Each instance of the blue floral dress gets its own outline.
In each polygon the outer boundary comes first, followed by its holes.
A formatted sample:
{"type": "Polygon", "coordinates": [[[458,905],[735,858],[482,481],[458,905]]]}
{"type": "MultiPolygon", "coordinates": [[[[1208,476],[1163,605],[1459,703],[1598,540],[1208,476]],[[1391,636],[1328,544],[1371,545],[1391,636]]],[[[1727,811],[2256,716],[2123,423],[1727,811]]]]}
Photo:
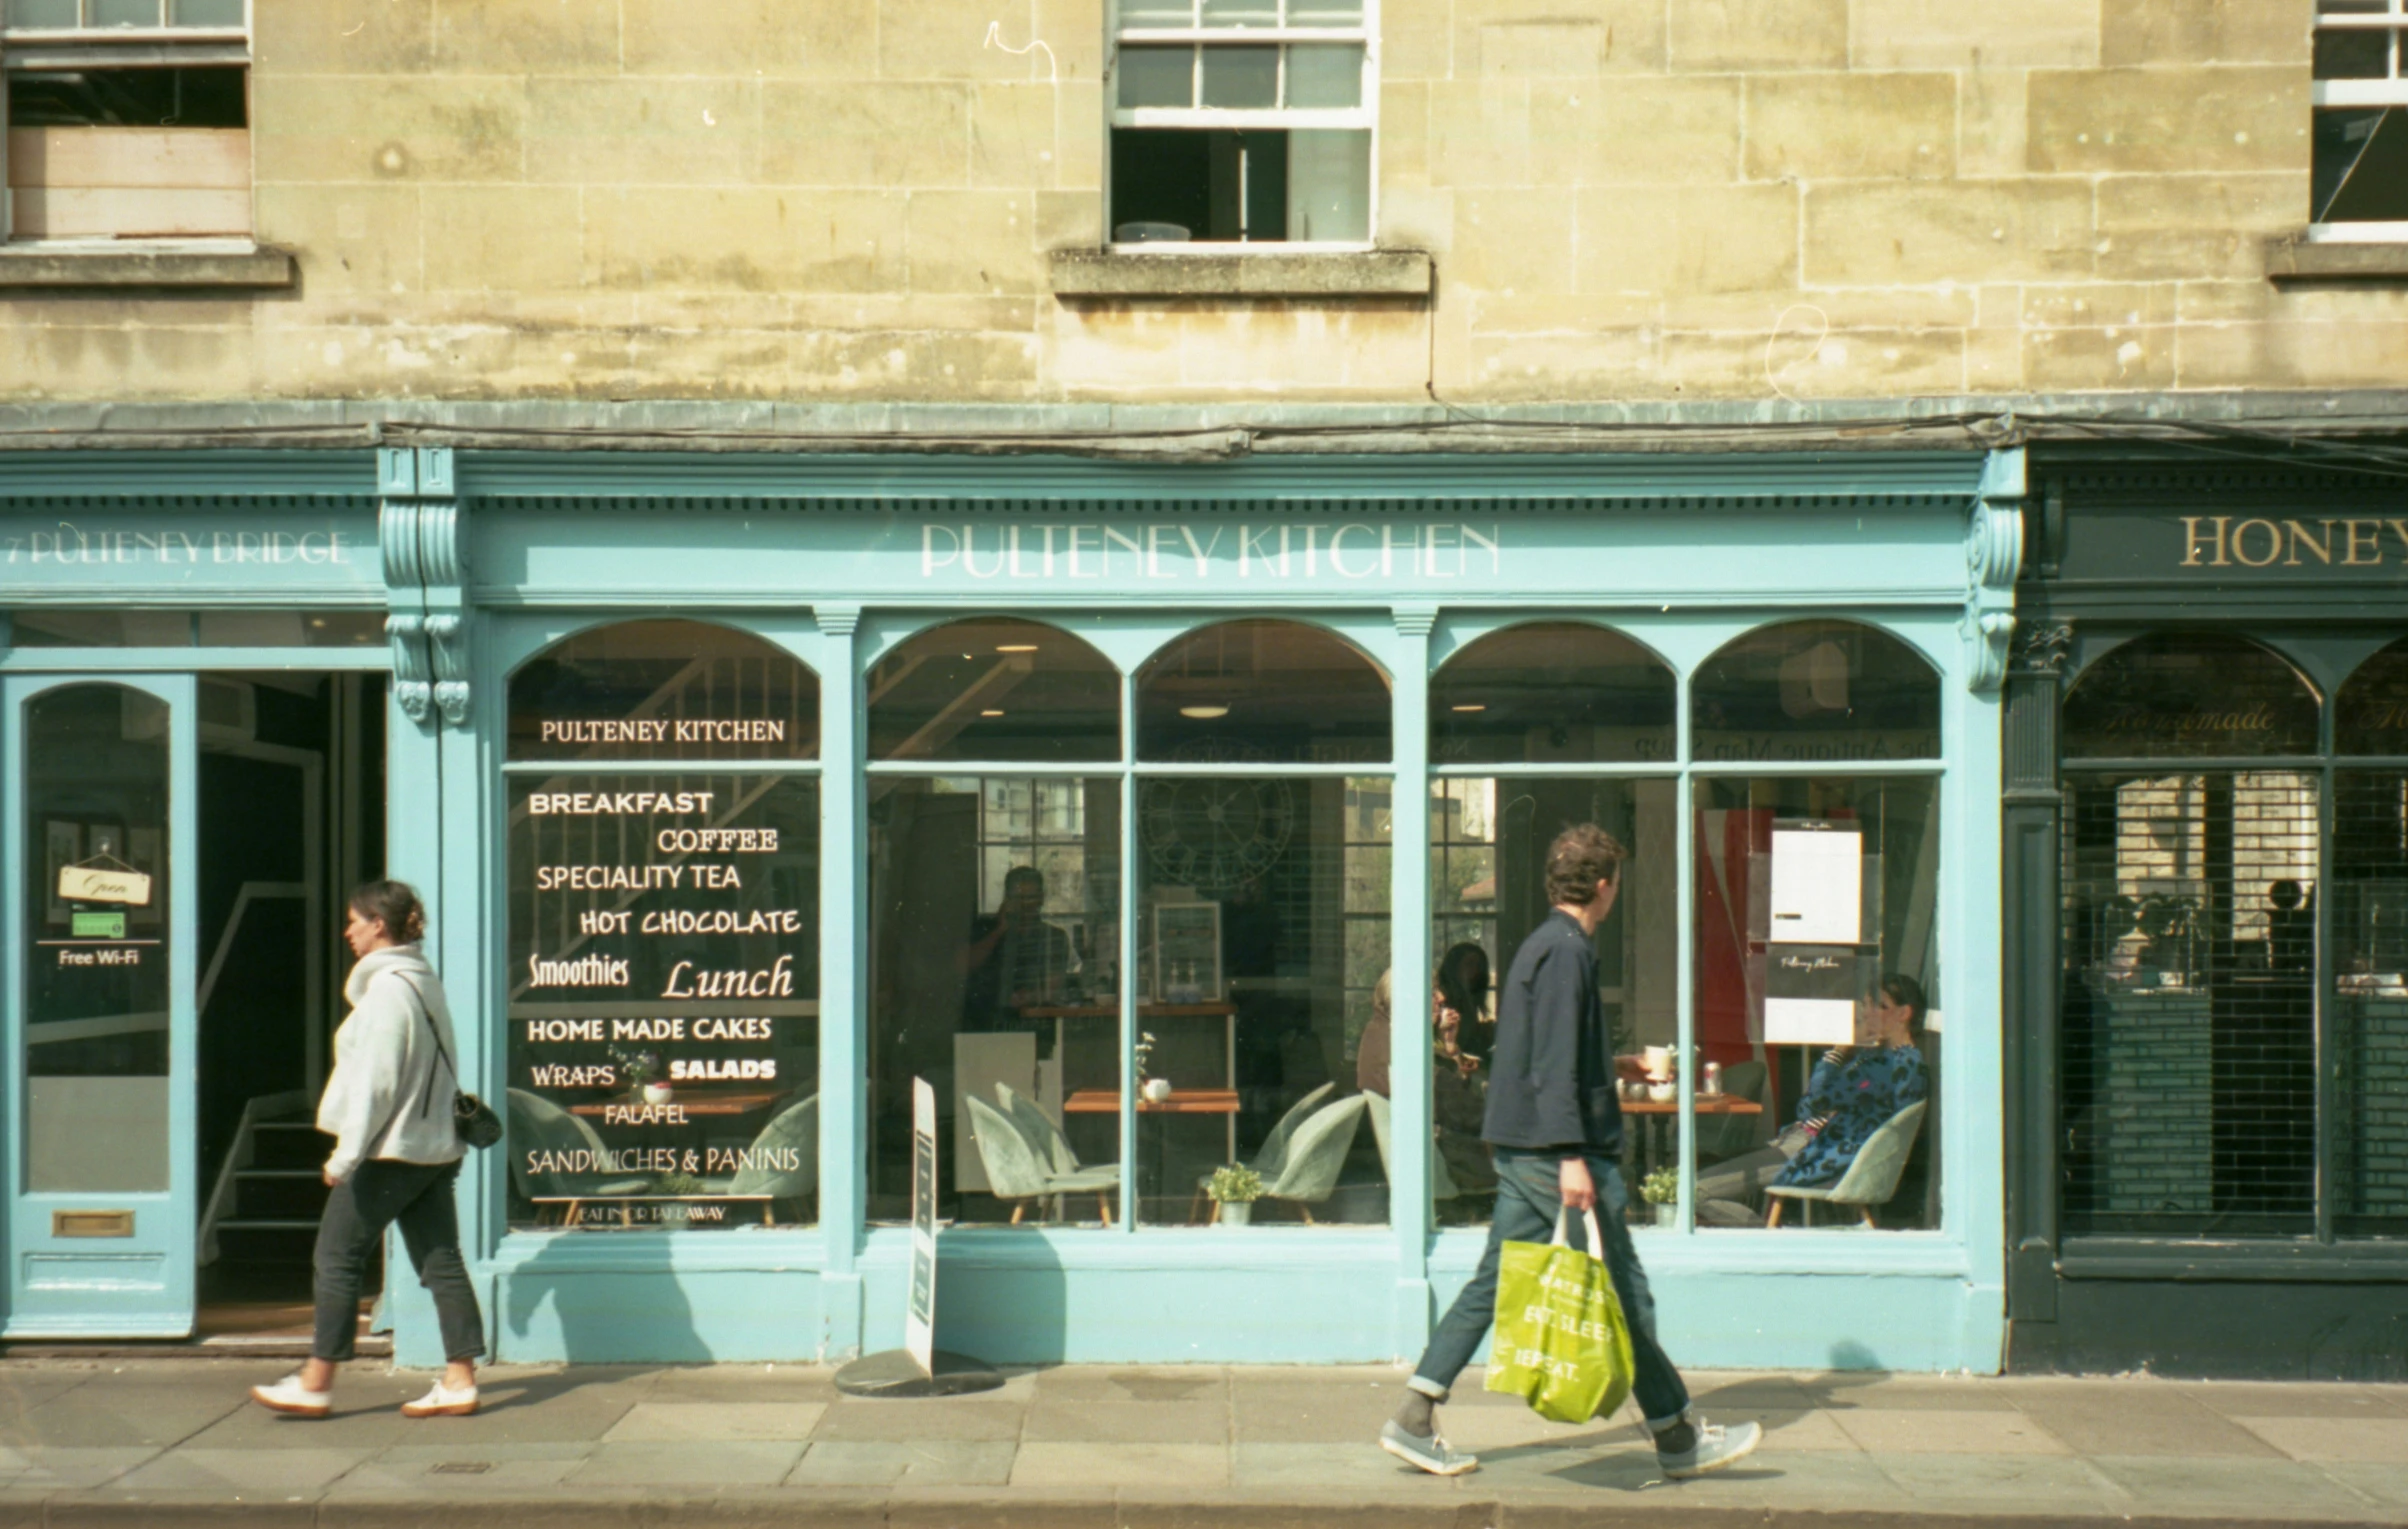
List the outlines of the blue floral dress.
{"type": "Polygon", "coordinates": [[[1773,1180],[1777,1185],[1820,1186],[1838,1182],[1866,1141],[1897,1112],[1929,1096],[1929,1078],[1920,1050],[1912,1045],[1866,1049],[1838,1048],[1826,1052],[1813,1070],[1806,1095],[1800,1102],[1798,1123],[1812,1133],[1801,1150],[1773,1180]]]}

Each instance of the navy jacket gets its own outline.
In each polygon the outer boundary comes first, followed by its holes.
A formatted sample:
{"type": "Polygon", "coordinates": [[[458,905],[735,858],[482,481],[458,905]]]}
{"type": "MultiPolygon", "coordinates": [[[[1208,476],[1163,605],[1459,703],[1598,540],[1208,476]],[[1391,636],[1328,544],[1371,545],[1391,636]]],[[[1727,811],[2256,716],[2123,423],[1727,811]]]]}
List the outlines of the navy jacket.
{"type": "Polygon", "coordinates": [[[1497,1147],[1618,1155],[1622,1144],[1621,1111],[1615,1065],[1599,992],[1598,965],[1591,941],[1574,918],[1557,909],[1521,944],[1502,987],[1482,1139],[1497,1147]]]}

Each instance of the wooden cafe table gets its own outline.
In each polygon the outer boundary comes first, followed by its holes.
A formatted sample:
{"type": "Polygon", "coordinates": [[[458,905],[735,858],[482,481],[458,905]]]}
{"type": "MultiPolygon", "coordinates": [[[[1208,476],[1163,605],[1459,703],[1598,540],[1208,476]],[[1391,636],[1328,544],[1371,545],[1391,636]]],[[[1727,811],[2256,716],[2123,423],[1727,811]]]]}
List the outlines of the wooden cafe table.
{"type": "MultiPolygon", "coordinates": [[[[1140,1114],[1173,1115],[1220,1115],[1228,1118],[1230,1141],[1234,1143],[1235,1117],[1239,1109],[1239,1094],[1234,1088],[1185,1090],[1174,1089],[1168,1098],[1160,1102],[1148,1101],[1140,1094],[1135,1101],[1140,1114]]],[[[1116,1114],[1119,1108],[1120,1092],[1112,1089],[1088,1089],[1074,1092],[1064,1101],[1064,1114],[1116,1114]]],[[[1158,1157],[1156,1177],[1159,1185],[1162,1174],[1158,1157]]]]}

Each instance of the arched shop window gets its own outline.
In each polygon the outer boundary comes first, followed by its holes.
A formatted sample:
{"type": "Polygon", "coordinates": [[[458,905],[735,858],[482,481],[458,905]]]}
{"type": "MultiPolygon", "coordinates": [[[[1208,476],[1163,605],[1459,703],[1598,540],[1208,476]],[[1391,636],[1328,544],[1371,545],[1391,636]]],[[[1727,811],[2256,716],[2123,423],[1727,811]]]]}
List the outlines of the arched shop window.
{"type": "MultiPolygon", "coordinates": [[[[1214,1215],[1276,1223],[1385,1222],[1388,1212],[1386,1097],[1368,1086],[1385,1067],[1387,1022],[1378,1000],[1388,959],[1392,853],[1391,706],[1388,680],[1360,651],[1322,628],[1290,621],[1241,620],[1205,628],[1172,642],[1139,670],[1135,846],[1139,1031],[1150,1039],[1142,1069],[1196,1108],[1151,1110],[1139,1117],[1139,1172],[1153,1175],[1141,1201],[1141,1220],[1178,1224],[1214,1215]],[[1242,1212],[1203,1193],[1218,1164],[1250,1164],[1263,1180],[1263,1196],[1242,1212]]],[[[1417,982],[1393,985],[1418,1014],[1417,982]]]]}
{"type": "Polygon", "coordinates": [[[2269,648],[2236,635],[2161,632],[2118,646],[2076,679],[2063,701],[2064,807],[2061,1063],[2065,1226],[2070,1233],[2297,1234],[2314,1230],[2318,1173],[2316,1059],[2317,922],[2327,856],[2321,823],[2320,696],[2297,668],[2269,648]]]}
{"type": "Polygon", "coordinates": [[[683,620],[643,620],[594,629],[567,639],[522,665],[509,682],[507,1020],[509,1039],[507,1138],[511,1224],[596,1230],[760,1228],[815,1220],[818,1192],[819,680],[793,655],[747,633],[683,620]]]}
{"type": "Polygon", "coordinates": [[[901,1222],[911,1215],[913,1079],[924,1076],[936,1084],[945,1151],[938,1170],[939,1213],[962,1222],[1100,1222],[1119,1213],[1120,990],[1121,674],[1088,643],[1056,628],[1024,620],[977,616],[918,633],[874,662],[865,680],[869,700],[870,1218],[901,1222]]]}
{"type": "Polygon", "coordinates": [[[1437,764],[1670,762],[1675,756],[1676,678],[1668,665],[1639,644],[1603,627],[1577,622],[1540,622],[1511,627],[1481,638],[1450,658],[1432,679],[1430,698],[1430,757],[1437,764]]]}
{"type": "Polygon", "coordinates": [[[1698,1102],[1695,1214],[1700,1226],[1753,1226],[1829,1217],[1898,1229],[1939,1225],[1939,1017],[1927,1005],[1940,990],[1940,675],[1900,639],[1859,623],[1815,618],[1765,627],[1725,645],[1692,680],[1692,805],[1695,814],[1694,989],[1699,1062],[1716,1065],[1720,1093],[1698,1102]],[[1846,1182],[1848,1203],[1821,1201],[1846,1182]]]}
{"type": "Polygon", "coordinates": [[[2351,760],[2333,771],[2330,948],[2325,967],[2331,1082],[2334,1156],[2327,1173],[2336,1232],[2344,1236],[2408,1234],[2408,1108],[2402,1108],[2400,1079],[2408,1065],[2408,641],[2401,641],[2366,659],[2338,690],[2334,707],[2335,752],[2351,760]]]}
{"type": "Polygon", "coordinates": [[[1144,664],[1137,677],[1137,757],[1156,762],[1384,763],[1391,759],[1391,701],[1388,680],[1370,660],[1346,641],[1319,627],[1292,621],[1253,619],[1214,624],[1178,640],[1144,664]]]}
{"type": "Polygon", "coordinates": [[[2220,634],[2172,633],[2142,637],[2115,649],[2084,672],[2066,697],[2062,722],[2065,754],[2076,759],[2300,756],[2318,753],[2319,697],[2306,679],[2288,662],[2254,641],[2220,634]]]}
{"type": "Polygon", "coordinates": [[[1119,671],[1084,641],[1047,625],[1005,617],[950,622],[904,642],[877,662],[868,675],[870,758],[889,761],[1117,762],[1121,758],[1119,671]]]}
{"type": "MultiPolygon", "coordinates": [[[[1436,1152],[1429,1170],[1435,1217],[1441,1224],[1480,1225],[1492,1215],[1497,1175],[1481,1140],[1501,981],[1523,941],[1552,915],[1545,884],[1547,854],[1555,835],[1573,824],[1597,822],[1631,850],[1617,904],[1593,934],[1601,992],[1619,1053],[1665,1055],[1677,1042],[1678,865],[1675,853],[1680,784],[1670,772],[1676,756],[1677,679],[1669,666],[1642,646],[1595,623],[1553,621],[1509,627],[1479,639],[1446,660],[1430,681],[1432,966],[1419,982],[1395,984],[1394,1044],[1428,1044],[1436,1152]],[[1662,774],[1633,774],[1633,764],[1657,765],[1662,774]],[[1544,774],[1496,767],[1548,766],[1544,774]]],[[[1625,1161],[1635,1180],[1672,1165],[1678,1125],[1668,1106],[1642,1098],[1629,1104],[1625,1161]]],[[[1628,1196],[1633,1220],[1652,1224],[1654,1209],[1636,1192],[1628,1196]]]]}
{"type": "Polygon", "coordinates": [[[1829,759],[1936,759],[1940,752],[1940,680],[1932,666],[1899,639],[1869,627],[1838,620],[1806,620],[1765,627],[1728,644],[1702,666],[1692,684],[1692,755],[1700,763],[1829,759]]]}

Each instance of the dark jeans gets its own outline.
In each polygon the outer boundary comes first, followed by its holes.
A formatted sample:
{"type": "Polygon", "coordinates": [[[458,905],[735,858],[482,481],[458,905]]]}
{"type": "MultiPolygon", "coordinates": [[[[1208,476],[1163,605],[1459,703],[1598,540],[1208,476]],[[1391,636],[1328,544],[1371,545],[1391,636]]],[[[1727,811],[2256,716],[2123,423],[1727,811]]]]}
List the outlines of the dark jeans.
{"type": "Polygon", "coordinates": [[[467,1362],[485,1354],[481,1312],[461,1254],[454,1193],[460,1162],[430,1165],[384,1160],[363,1161],[349,1180],[334,1187],[325,1206],[315,1250],[315,1331],[312,1352],[317,1359],[344,1363],[353,1357],[364,1266],[388,1227],[398,1222],[411,1261],[434,1298],[447,1361],[467,1362]]]}
{"type": "MultiPolygon", "coordinates": [[[[1508,1241],[1550,1243],[1562,1204],[1559,1185],[1561,1155],[1495,1149],[1497,1191],[1491,1234],[1476,1272],[1438,1324],[1410,1385],[1415,1389],[1442,1401],[1493,1324],[1502,1245],[1508,1241]]],[[[1651,1427],[1667,1427],[1679,1419],[1690,1401],[1685,1385],[1657,1343],[1651,1294],[1625,1222],[1627,1192],[1617,1160],[1590,1152],[1586,1157],[1597,1195],[1596,1209],[1607,1266],[1623,1306],[1635,1361],[1634,1393],[1651,1427]]],[[[1567,1242],[1586,1249],[1586,1233],[1576,1212],[1567,1222],[1567,1242]]]]}

